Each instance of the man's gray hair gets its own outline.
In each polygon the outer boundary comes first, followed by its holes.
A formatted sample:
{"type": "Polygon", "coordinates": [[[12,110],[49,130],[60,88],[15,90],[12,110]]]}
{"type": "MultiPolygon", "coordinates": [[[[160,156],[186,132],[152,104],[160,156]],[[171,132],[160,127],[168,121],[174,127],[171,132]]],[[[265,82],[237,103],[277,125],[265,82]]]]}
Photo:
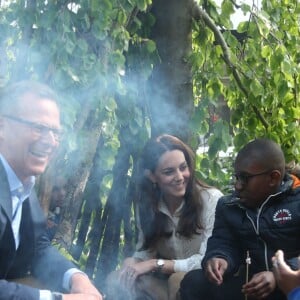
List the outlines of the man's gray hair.
{"type": "Polygon", "coordinates": [[[23,80],[25,81],[21,81],[14,83],[10,84],[3,88],[0,92],[0,113],[9,113],[15,111],[17,102],[21,99],[21,97],[27,94],[30,94],[38,98],[46,98],[51,100],[58,104],[58,96],[50,87],[45,84],[35,81],[27,80],[23,80]]]}

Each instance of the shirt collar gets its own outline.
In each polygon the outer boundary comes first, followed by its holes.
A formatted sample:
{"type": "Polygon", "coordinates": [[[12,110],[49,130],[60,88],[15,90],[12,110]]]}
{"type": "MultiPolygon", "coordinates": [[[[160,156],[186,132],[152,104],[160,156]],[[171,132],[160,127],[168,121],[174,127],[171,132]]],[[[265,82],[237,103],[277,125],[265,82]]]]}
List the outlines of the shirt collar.
{"type": "Polygon", "coordinates": [[[0,158],[6,172],[10,189],[11,195],[17,195],[23,199],[26,199],[30,194],[33,187],[35,183],[35,178],[34,176],[30,176],[28,180],[23,184],[19,179],[13,170],[4,157],[0,154],[0,158]]]}
{"type": "MultiPolygon", "coordinates": [[[[171,217],[172,217],[167,206],[165,202],[162,198],[163,197],[161,197],[158,204],[158,210],[163,213],[171,217]]],[[[184,199],[181,204],[176,210],[173,216],[179,216],[180,214],[180,212],[182,208],[185,203],[185,199],[184,199]]]]}

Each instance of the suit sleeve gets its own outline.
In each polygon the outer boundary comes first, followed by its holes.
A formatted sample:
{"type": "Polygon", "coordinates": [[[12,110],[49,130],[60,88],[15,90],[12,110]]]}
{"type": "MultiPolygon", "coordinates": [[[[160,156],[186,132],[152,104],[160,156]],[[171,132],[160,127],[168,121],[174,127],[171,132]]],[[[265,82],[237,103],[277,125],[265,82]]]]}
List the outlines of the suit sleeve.
{"type": "Polygon", "coordinates": [[[58,291],[62,291],[63,277],[66,271],[72,268],[76,267],[73,263],[63,256],[55,247],[51,245],[49,240],[46,235],[42,235],[38,242],[34,263],[32,271],[35,277],[39,279],[43,283],[50,289],[58,291]]]}
{"type": "Polygon", "coordinates": [[[15,299],[30,300],[39,300],[40,296],[39,295],[39,290],[28,286],[12,282],[9,282],[5,280],[0,280],[0,300],[11,300],[15,299]]]}
{"type": "Polygon", "coordinates": [[[31,269],[34,276],[44,284],[45,284],[47,288],[58,291],[62,290],[63,277],[66,271],[76,266],[60,253],[57,248],[52,245],[48,237],[46,230],[46,220],[42,211],[39,205],[37,198],[35,194],[32,194],[30,200],[32,220],[34,220],[34,242],[34,257],[32,261],[32,265],[31,269]]]}

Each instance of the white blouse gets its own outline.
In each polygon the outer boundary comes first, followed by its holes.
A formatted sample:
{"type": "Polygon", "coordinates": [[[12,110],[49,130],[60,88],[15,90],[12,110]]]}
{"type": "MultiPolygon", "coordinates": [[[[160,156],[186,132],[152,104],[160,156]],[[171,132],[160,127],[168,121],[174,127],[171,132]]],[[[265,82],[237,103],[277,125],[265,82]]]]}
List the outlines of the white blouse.
{"type": "Polygon", "coordinates": [[[172,217],[164,201],[160,199],[159,206],[159,211],[166,215],[168,218],[168,232],[172,232],[172,236],[166,238],[162,238],[158,241],[156,249],[152,251],[147,250],[139,251],[144,241],[144,237],[140,223],[139,216],[137,216],[138,240],[136,247],[136,251],[133,255],[134,258],[138,258],[142,260],[146,260],[154,258],[161,258],[175,261],[174,262],[174,271],[177,272],[181,271],[186,272],[195,269],[201,268],[201,262],[205,253],[208,239],[212,233],[215,216],[215,210],[218,199],[223,195],[220,191],[215,188],[207,188],[199,187],[202,199],[203,199],[203,208],[200,217],[200,224],[202,224],[202,229],[197,231],[200,234],[195,234],[189,238],[183,237],[176,233],[176,229],[178,224],[181,209],[184,204],[184,201],[172,217]]]}

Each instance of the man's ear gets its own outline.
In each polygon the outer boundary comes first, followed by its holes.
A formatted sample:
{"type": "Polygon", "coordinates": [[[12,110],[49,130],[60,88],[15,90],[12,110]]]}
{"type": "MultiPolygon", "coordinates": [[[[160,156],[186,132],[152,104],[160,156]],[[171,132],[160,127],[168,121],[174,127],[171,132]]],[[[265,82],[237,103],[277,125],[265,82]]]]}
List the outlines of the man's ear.
{"type": "Polygon", "coordinates": [[[278,170],[274,170],[272,171],[271,171],[270,175],[271,179],[270,184],[272,186],[276,186],[280,185],[280,184],[282,180],[282,176],[280,171],[278,170]]]}
{"type": "Polygon", "coordinates": [[[145,169],[144,173],[145,177],[147,177],[152,183],[156,183],[155,175],[148,169],[145,169]]]}

